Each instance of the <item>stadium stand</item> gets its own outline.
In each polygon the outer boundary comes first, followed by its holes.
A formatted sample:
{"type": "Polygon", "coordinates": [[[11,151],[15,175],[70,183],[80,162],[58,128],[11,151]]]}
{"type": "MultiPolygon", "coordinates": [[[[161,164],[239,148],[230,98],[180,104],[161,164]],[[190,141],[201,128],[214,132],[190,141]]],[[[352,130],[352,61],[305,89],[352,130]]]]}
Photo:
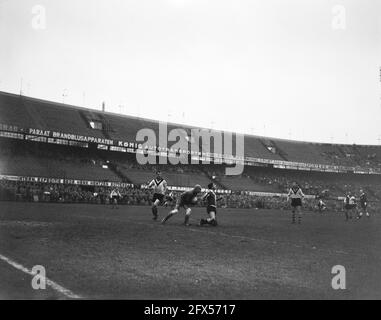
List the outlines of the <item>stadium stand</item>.
{"type": "MultiPolygon", "coordinates": [[[[54,130],[76,134],[107,138],[105,134],[111,138],[129,141],[134,141],[138,130],[145,128],[151,129],[158,134],[158,122],[150,120],[124,116],[111,113],[77,107],[11,94],[0,92],[0,117],[1,123],[11,124],[24,128],[37,128],[47,130],[54,130]],[[90,122],[98,122],[102,128],[92,128],[90,122]]],[[[381,167],[381,151],[379,146],[365,146],[310,143],[245,135],[245,155],[250,157],[277,160],[285,160],[310,163],[343,165],[356,167],[362,165],[381,167]]],[[[180,128],[185,130],[189,133],[191,127],[169,124],[167,129],[180,128]]]]}
{"type": "Polygon", "coordinates": [[[29,142],[19,141],[10,143],[1,138],[0,142],[1,152],[0,164],[1,174],[8,175],[61,178],[90,180],[111,181],[122,181],[113,171],[108,168],[107,163],[100,158],[95,153],[89,154],[88,150],[82,150],[82,148],[70,148],[51,145],[47,145],[34,142],[29,142]]]}
{"type": "MultiPolygon", "coordinates": [[[[176,172],[170,171],[169,166],[167,166],[163,169],[160,169],[162,173],[169,185],[176,186],[192,187],[196,184],[201,184],[205,186],[210,182],[207,176],[198,170],[179,170],[176,172]]],[[[136,166],[132,166],[131,163],[125,162],[124,164],[118,163],[117,166],[121,171],[132,183],[137,184],[146,184],[150,182],[153,178],[158,167],[152,168],[143,168],[137,169],[136,166]]]]}
{"type": "MultiPolygon", "coordinates": [[[[361,187],[366,190],[373,201],[381,200],[381,179],[379,174],[354,174],[354,170],[381,172],[381,147],[301,142],[245,135],[245,156],[266,161],[245,167],[244,172],[238,176],[225,176],[225,165],[215,164],[189,165],[142,165],[137,163],[135,154],[136,146],[132,147],[132,151],[111,149],[101,143],[89,142],[68,142],[63,139],[44,138],[39,136],[27,136],[29,128],[59,132],[103,139],[126,141],[135,143],[137,131],[143,128],[152,129],[157,135],[159,128],[158,122],[66,105],[0,92],[0,145],[0,175],[98,181],[130,184],[135,186],[125,194],[129,200],[125,203],[149,203],[149,196],[146,191],[140,189],[140,185],[146,185],[154,176],[156,170],[160,170],[170,186],[191,187],[197,183],[205,186],[213,180],[219,189],[232,192],[225,196],[225,205],[246,207],[254,206],[253,201],[245,192],[285,193],[293,181],[297,181],[308,195],[323,194],[332,197],[342,196],[347,191],[357,192],[361,187]],[[311,170],[293,170],[274,166],[273,162],[302,163],[316,165],[345,166],[350,172],[325,172],[318,167],[311,170]]],[[[88,199],[85,201],[105,201],[91,195],[103,193],[92,186],[91,190],[78,186],[61,186],[53,184],[49,187],[75,199],[88,199]]],[[[10,182],[2,178],[2,192],[14,194],[19,187],[15,181],[10,182]]],[[[190,127],[168,123],[168,131],[174,128],[181,128],[190,136],[190,127]]],[[[205,143],[200,151],[213,152],[213,145],[205,143]]],[[[47,185],[32,185],[41,193],[47,185]]],[[[255,202],[255,206],[266,206],[261,202],[255,202]]],[[[267,199],[265,204],[269,206],[272,200],[267,199]]],[[[188,140],[188,146],[192,145],[192,140],[188,140]]],[[[208,128],[204,132],[211,132],[208,128]]]]}
{"type": "Polygon", "coordinates": [[[276,143],[277,150],[281,152],[287,160],[291,161],[311,163],[330,164],[330,162],[323,158],[322,154],[317,150],[313,144],[309,143],[297,142],[293,142],[285,140],[278,140],[276,143]]]}
{"type": "Polygon", "coordinates": [[[281,160],[285,160],[279,154],[270,141],[266,141],[265,139],[261,139],[258,137],[252,136],[249,136],[245,137],[245,152],[249,157],[266,159],[281,160]]]}

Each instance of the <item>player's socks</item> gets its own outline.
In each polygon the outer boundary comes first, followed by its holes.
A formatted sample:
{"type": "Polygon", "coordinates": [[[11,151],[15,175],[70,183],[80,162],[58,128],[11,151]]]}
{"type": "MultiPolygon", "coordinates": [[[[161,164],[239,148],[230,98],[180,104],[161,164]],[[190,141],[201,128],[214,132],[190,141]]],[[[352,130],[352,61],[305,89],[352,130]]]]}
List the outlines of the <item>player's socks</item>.
{"type": "Polygon", "coordinates": [[[216,225],[216,219],[214,218],[207,218],[206,221],[207,224],[214,226],[216,225]]]}
{"type": "Polygon", "coordinates": [[[161,223],[164,224],[167,220],[173,216],[173,213],[169,213],[167,216],[162,219],[161,223]]]}
{"type": "Polygon", "coordinates": [[[218,225],[216,219],[211,219],[213,220],[209,221],[209,224],[213,226],[217,226],[218,225]]]}
{"type": "Polygon", "coordinates": [[[152,209],[153,219],[156,220],[157,220],[158,214],[158,210],[156,206],[153,206],[152,209]]]}
{"type": "Polygon", "coordinates": [[[298,224],[301,224],[301,216],[299,216],[298,219],[298,224]]]}
{"type": "Polygon", "coordinates": [[[295,222],[295,214],[293,211],[292,216],[292,224],[295,224],[296,220],[295,222]]]}
{"type": "Polygon", "coordinates": [[[184,223],[184,225],[188,226],[190,225],[189,222],[190,217],[192,209],[191,211],[191,208],[186,208],[184,223]]]}
{"type": "Polygon", "coordinates": [[[189,220],[190,216],[189,215],[185,215],[184,224],[184,225],[188,226],[189,224],[189,220]]]}

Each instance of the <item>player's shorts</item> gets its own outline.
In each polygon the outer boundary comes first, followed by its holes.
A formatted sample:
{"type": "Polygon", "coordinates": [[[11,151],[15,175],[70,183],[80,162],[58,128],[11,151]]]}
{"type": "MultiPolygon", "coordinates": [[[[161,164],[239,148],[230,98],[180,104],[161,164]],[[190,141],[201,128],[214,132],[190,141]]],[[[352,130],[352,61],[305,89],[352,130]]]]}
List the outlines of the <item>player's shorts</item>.
{"type": "Polygon", "coordinates": [[[346,210],[351,210],[356,208],[356,204],[346,204],[345,207],[346,210]]]}
{"type": "Polygon", "coordinates": [[[324,205],[320,204],[317,206],[319,210],[323,210],[327,207],[324,205]]]}
{"type": "Polygon", "coordinates": [[[161,201],[160,202],[160,204],[162,204],[165,196],[162,194],[154,193],[152,201],[153,203],[157,200],[161,201]]]}
{"type": "Polygon", "coordinates": [[[118,200],[119,198],[119,196],[117,195],[115,195],[113,196],[112,197],[113,200],[118,200]]]}
{"type": "Polygon", "coordinates": [[[302,206],[302,202],[301,198],[292,198],[291,201],[291,206],[294,207],[302,206]]]}
{"type": "Polygon", "coordinates": [[[191,203],[183,200],[184,199],[179,198],[176,204],[176,205],[178,208],[182,207],[186,209],[187,208],[192,207],[194,204],[191,203]]]}
{"type": "Polygon", "coordinates": [[[361,203],[361,207],[364,211],[365,210],[367,209],[367,204],[365,203],[361,203]]]}
{"type": "Polygon", "coordinates": [[[208,214],[211,212],[215,212],[213,213],[217,214],[217,210],[216,206],[212,205],[208,205],[206,209],[208,214]]]}
{"type": "Polygon", "coordinates": [[[165,199],[166,202],[173,202],[174,198],[173,200],[173,197],[169,196],[166,196],[165,199]]]}

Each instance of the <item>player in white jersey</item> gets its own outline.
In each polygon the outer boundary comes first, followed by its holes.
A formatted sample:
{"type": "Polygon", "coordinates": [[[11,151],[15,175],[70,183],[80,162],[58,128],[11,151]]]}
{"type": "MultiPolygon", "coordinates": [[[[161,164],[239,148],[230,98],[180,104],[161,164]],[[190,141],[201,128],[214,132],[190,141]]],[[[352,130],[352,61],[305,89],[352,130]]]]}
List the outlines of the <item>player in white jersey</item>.
{"type": "Polygon", "coordinates": [[[121,198],[121,195],[118,189],[116,188],[117,189],[113,189],[110,194],[110,200],[112,205],[111,209],[118,209],[118,199],[121,198]]]}
{"type": "Polygon", "coordinates": [[[164,202],[165,196],[167,189],[167,181],[162,178],[161,173],[159,170],[156,175],[156,178],[151,181],[148,186],[148,187],[153,189],[154,193],[152,201],[152,208],[153,220],[157,220],[158,216],[158,206],[164,202]]]}
{"type": "Polygon", "coordinates": [[[295,224],[296,222],[295,217],[297,211],[298,214],[298,224],[301,224],[301,218],[302,210],[301,212],[302,205],[302,201],[304,197],[304,195],[301,189],[296,182],[293,182],[293,184],[289,191],[288,195],[287,196],[287,200],[288,202],[291,198],[292,216],[292,223],[295,224]]]}

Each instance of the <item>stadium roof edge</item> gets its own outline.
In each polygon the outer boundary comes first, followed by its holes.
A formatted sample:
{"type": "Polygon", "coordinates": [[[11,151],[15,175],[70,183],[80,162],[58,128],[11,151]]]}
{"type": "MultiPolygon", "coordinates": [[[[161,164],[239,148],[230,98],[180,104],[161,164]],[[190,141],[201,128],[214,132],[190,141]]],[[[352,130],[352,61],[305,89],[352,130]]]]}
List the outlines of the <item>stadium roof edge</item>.
{"type": "MultiPolygon", "coordinates": [[[[108,111],[103,111],[96,109],[68,104],[54,101],[37,98],[20,94],[11,93],[11,92],[0,91],[0,95],[5,95],[15,97],[20,97],[36,102],[47,104],[51,104],[57,106],[79,110],[89,111],[99,113],[104,113],[124,118],[131,119],[139,120],[154,123],[159,123],[164,121],[155,120],[146,118],[129,115],[122,114],[108,111]]],[[[270,140],[287,142],[301,144],[329,145],[336,146],[352,146],[354,145],[360,147],[381,147],[381,146],[374,144],[354,144],[332,143],[321,142],[311,141],[304,141],[287,139],[275,137],[252,135],[253,134],[242,133],[245,137],[270,140]]],[[[169,122],[166,124],[176,127],[185,127],[189,129],[195,128],[195,126],[189,126],[191,125],[169,122]]],[[[206,130],[211,130],[219,132],[228,132],[236,134],[238,132],[227,131],[229,130],[218,130],[210,128],[196,127],[198,128],[206,130]]]]}

